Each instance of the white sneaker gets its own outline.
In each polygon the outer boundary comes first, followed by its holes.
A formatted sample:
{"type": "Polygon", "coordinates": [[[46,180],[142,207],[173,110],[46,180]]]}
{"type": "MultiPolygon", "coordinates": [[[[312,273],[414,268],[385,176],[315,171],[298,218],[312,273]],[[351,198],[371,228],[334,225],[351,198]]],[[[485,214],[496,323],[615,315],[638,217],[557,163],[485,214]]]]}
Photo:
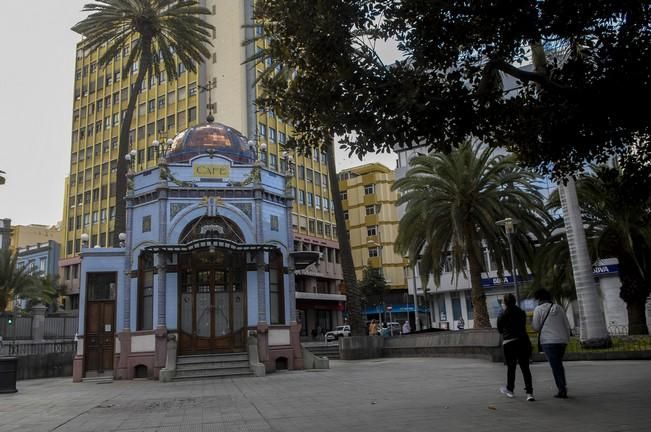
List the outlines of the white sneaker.
{"type": "Polygon", "coordinates": [[[509,391],[506,387],[501,387],[500,390],[500,392],[509,398],[514,398],[514,396],[513,392],[509,391]]]}
{"type": "Polygon", "coordinates": [[[534,401],[535,401],[535,399],[532,393],[527,393],[526,398],[526,400],[531,402],[534,401]]]}

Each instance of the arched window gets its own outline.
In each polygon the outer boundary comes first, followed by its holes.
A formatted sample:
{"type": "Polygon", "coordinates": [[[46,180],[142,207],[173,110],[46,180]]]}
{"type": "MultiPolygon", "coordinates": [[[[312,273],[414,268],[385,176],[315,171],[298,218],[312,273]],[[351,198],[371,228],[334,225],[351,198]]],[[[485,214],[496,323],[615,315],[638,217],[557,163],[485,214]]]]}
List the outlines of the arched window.
{"type": "Polygon", "coordinates": [[[245,239],[243,234],[239,227],[231,220],[221,216],[205,216],[194,220],[186,226],[179,239],[180,244],[188,243],[194,240],[208,238],[220,238],[229,240],[238,243],[244,243],[245,239]]]}

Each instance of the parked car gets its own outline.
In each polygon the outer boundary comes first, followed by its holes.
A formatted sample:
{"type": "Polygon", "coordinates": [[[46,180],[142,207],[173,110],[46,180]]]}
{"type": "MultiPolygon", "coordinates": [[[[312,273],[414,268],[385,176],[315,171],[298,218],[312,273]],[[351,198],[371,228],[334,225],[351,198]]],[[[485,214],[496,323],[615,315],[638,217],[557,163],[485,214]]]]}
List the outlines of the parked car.
{"type": "Polygon", "coordinates": [[[401,333],[402,327],[400,323],[396,322],[390,322],[386,323],[382,323],[378,329],[378,334],[383,335],[381,336],[400,335],[401,333]]]}
{"type": "Polygon", "coordinates": [[[352,335],[351,334],[350,326],[348,325],[344,325],[342,326],[337,326],[334,330],[330,331],[325,334],[325,340],[327,341],[331,341],[336,340],[340,337],[344,337],[352,335]]]}

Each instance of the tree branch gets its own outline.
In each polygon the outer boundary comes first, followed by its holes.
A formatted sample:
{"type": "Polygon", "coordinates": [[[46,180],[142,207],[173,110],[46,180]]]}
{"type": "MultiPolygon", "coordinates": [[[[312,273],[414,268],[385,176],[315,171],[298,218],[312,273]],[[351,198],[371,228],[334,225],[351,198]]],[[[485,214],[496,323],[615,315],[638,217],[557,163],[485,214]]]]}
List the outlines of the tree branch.
{"type": "Polygon", "coordinates": [[[518,68],[502,60],[492,60],[491,62],[497,69],[518,79],[519,80],[527,82],[534,82],[539,84],[544,88],[558,92],[564,92],[570,89],[567,87],[551,80],[547,77],[536,72],[529,72],[518,68]]]}

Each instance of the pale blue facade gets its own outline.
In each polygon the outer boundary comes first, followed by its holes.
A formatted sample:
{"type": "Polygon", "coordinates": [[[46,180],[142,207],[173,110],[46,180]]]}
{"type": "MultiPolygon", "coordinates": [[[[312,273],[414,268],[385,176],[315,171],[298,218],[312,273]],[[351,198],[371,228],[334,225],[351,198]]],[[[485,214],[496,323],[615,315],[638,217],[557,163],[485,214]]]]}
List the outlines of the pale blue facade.
{"type": "MultiPolygon", "coordinates": [[[[184,160],[180,151],[168,157],[174,164],[161,157],[160,166],[131,175],[127,198],[127,228],[121,248],[82,248],[80,315],[80,323],[90,322],[106,339],[112,324],[104,322],[96,324],[98,309],[110,318],[111,301],[115,301],[115,340],[112,372],[118,378],[133,378],[135,366],[147,366],[150,377],[156,377],[165,364],[165,348],[169,336],[178,339],[178,355],[245,350],[248,336],[256,333],[261,361],[269,368],[278,357],[283,357],[292,369],[303,367],[299,346],[299,327],[296,321],[291,214],[292,199],[287,182],[288,176],[271,171],[262,164],[241,158],[236,162],[212,151],[184,160]],[[91,297],[90,292],[106,295],[112,291],[106,287],[91,287],[90,279],[97,284],[115,284],[115,296],[107,299],[91,297]],[[113,276],[91,275],[113,271],[113,276]],[[93,317],[89,315],[91,304],[93,317]]],[[[89,363],[95,368],[95,359],[104,356],[109,348],[88,345],[78,351],[76,378],[89,373],[89,363]]],[[[80,325],[80,340],[91,336],[85,325],[80,325]]],[[[99,359],[99,371],[108,369],[108,361],[99,359]]],[[[202,145],[194,143],[193,156],[202,145]]],[[[97,344],[97,335],[86,342],[97,344]]]]}

